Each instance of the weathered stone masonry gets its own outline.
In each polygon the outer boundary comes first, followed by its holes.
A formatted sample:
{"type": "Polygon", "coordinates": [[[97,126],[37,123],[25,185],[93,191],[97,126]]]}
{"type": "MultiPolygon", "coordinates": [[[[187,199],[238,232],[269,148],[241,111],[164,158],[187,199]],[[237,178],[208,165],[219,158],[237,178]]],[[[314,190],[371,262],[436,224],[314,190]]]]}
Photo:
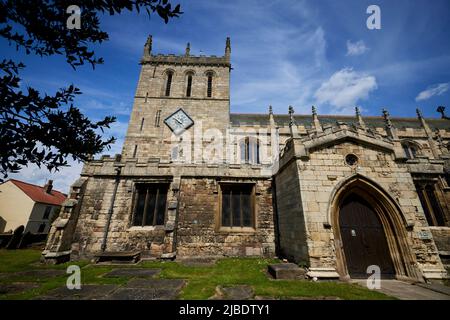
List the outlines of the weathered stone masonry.
{"type": "Polygon", "coordinates": [[[339,213],[342,200],[352,194],[364,196],[378,214],[384,230],[397,278],[418,280],[446,278],[444,264],[448,265],[450,228],[450,129],[450,121],[439,119],[425,119],[418,110],[417,118],[392,118],[386,110],[381,117],[363,117],[357,108],[355,116],[319,116],[314,107],[311,115],[295,115],[292,107],[287,115],[273,115],[271,107],[268,114],[230,114],[229,86],[231,45],[228,38],[224,56],[191,56],[189,50],[182,56],[152,54],[152,45],[150,37],[146,44],[134,104],[122,153],[113,158],[106,156],[86,163],[50,232],[44,256],[47,260],[90,258],[102,252],[119,252],[140,251],[142,257],[171,258],[221,256],[280,256],[307,267],[311,276],[349,278],[348,263],[339,227],[339,213]],[[154,186],[163,186],[161,190],[167,190],[163,224],[136,225],[135,215],[155,207],[159,197],[154,186]],[[181,108],[195,123],[177,137],[164,122],[181,108]],[[219,140],[228,154],[207,149],[219,140]],[[236,197],[224,202],[225,186],[230,186],[236,197]],[[222,214],[238,219],[233,226],[225,225],[222,214]],[[138,188],[146,188],[147,196],[139,196],[138,188]],[[189,76],[192,90],[187,90],[189,76]],[[213,161],[205,155],[216,155],[213,161]],[[200,141],[191,141],[200,135],[200,141]]]}

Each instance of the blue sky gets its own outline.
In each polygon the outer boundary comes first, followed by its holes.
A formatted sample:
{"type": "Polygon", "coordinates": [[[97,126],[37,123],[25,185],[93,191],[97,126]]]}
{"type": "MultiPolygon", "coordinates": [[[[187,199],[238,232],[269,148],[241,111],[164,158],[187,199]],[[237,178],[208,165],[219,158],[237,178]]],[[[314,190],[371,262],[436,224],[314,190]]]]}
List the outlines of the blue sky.
{"type": "MultiPolygon", "coordinates": [[[[344,0],[272,0],[227,0],[178,0],[185,14],[166,25],[156,14],[149,19],[146,13],[126,13],[116,16],[101,16],[101,27],[110,35],[110,40],[96,47],[97,56],[103,56],[106,63],[93,70],[88,64],[73,71],[61,56],[39,58],[25,55],[0,38],[2,56],[25,62],[27,68],[22,72],[23,86],[34,86],[52,95],[58,88],[74,83],[83,93],[74,103],[93,119],[99,119],[107,115],[116,115],[118,120],[107,134],[116,136],[119,140],[109,153],[120,153],[139,73],[139,62],[147,35],[153,34],[153,52],[183,54],[187,42],[191,42],[191,54],[223,55],[226,37],[230,35],[232,48],[231,111],[237,113],[265,113],[271,104],[275,113],[287,113],[288,105],[293,105],[296,113],[309,114],[312,105],[316,105],[320,114],[352,114],[355,105],[360,106],[366,115],[380,115],[382,107],[387,107],[393,116],[415,116],[415,108],[420,107],[426,117],[437,117],[436,109],[437,105],[447,105],[450,97],[450,20],[450,0],[382,1],[344,0]],[[381,30],[369,30],[366,26],[367,6],[377,4],[381,10],[381,30]]],[[[54,179],[57,188],[67,193],[69,185],[79,176],[82,164],[72,163],[72,167],[52,174],[34,167],[26,168],[12,177],[43,185],[46,179],[54,179]]]]}

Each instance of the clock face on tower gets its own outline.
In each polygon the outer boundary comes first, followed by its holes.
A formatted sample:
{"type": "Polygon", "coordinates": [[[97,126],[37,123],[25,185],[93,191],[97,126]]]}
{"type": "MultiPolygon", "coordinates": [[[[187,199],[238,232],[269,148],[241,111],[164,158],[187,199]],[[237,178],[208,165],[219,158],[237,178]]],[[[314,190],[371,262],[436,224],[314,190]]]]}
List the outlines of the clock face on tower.
{"type": "Polygon", "coordinates": [[[164,122],[174,133],[174,134],[178,135],[185,131],[186,130],[194,124],[194,122],[187,114],[182,108],[180,108],[171,115],[164,120],[164,122]]]}

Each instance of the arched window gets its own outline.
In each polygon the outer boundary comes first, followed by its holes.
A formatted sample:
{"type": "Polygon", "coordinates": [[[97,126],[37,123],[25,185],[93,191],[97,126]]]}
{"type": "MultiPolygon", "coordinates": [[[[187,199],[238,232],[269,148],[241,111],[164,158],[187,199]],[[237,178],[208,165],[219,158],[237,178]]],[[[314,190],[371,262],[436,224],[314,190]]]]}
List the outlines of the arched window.
{"type": "Polygon", "coordinates": [[[213,77],[213,73],[211,72],[209,72],[205,75],[207,75],[207,97],[212,97],[212,93],[213,77]]]}
{"type": "Polygon", "coordinates": [[[193,77],[192,73],[188,73],[187,76],[187,80],[186,93],[186,97],[191,97],[192,89],[192,83],[193,77]]]}
{"type": "Polygon", "coordinates": [[[416,182],[416,189],[421,203],[424,210],[425,216],[430,227],[431,226],[445,226],[445,222],[444,215],[443,211],[440,205],[439,199],[437,198],[436,193],[435,183],[424,183],[426,184],[416,182]]]}
{"type": "Polygon", "coordinates": [[[404,141],[403,143],[402,141],[402,146],[407,158],[410,159],[414,159],[420,152],[419,146],[414,143],[408,141],[404,141]]]}
{"type": "Polygon", "coordinates": [[[247,138],[242,139],[240,143],[240,147],[241,163],[260,164],[260,144],[258,139],[250,137],[245,137],[247,138]]]}
{"type": "Polygon", "coordinates": [[[167,78],[166,77],[166,81],[165,96],[170,96],[171,87],[173,75],[173,73],[172,71],[168,71],[166,74],[167,78]]]}

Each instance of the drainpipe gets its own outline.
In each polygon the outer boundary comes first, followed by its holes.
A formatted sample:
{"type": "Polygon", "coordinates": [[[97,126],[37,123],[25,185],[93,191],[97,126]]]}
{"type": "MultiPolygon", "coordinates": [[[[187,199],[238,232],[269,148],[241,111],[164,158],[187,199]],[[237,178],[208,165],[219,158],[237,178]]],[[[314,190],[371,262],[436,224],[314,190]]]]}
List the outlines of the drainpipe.
{"type": "Polygon", "coordinates": [[[275,254],[279,259],[282,253],[280,238],[280,237],[279,216],[277,203],[276,188],[275,175],[273,176],[272,185],[272,189],[273,213],[274,223],[275,243],[275,254]]]}
{"type": "Polygon", "coordinates": [[[114,189],[111,200],[110,206],[108,211],[107,222],[105,226],[103,238],[101,247],[101,251],[104,252],[106,248],[107,238],[112,217],[114,204],[119,184],[120,180],[121,167],[118,167],[114,170],[116,171],[116,175],[114,189]]]}
{"type": "Polygon", "coordinates": [[[176,211],[174,225],[173,237],[172,248],[172,252],[177,252],[177,237],[179,214],[179,203],[181,192],[180,187],[181,189],[181,176],[180,179],[178,183],[177,202],[177,206],[176,211]]]}

